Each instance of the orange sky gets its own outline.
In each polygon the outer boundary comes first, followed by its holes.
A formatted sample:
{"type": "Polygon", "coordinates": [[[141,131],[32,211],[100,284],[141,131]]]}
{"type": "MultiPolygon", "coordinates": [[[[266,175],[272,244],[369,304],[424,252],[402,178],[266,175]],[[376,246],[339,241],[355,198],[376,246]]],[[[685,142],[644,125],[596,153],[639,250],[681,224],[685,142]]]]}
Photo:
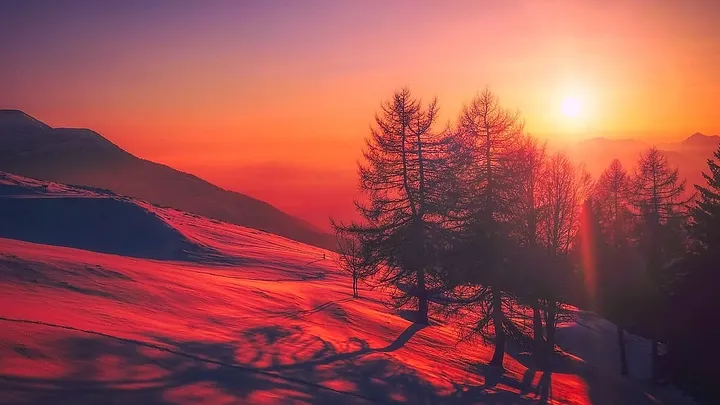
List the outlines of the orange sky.
{"type": "Polygon", "coordinates": [[[720,93],[720,3],[711,0],[557,1],[306,1],[197,1],[115,2],[67,1],[60,5],[32,0],[0,4],[0,108],[18,108],[54,126],[91,127],[134,154],[212,177],[215,170],[280,163],[311,169],[352,170],[376,108],[396,88],[407,85],[423,97],[439,96],[445,120],[454,118],[462,103],[489,84],[506,106],[520,109],[532,134],[591,132],[619,136],[681,138],[693,132],[720,133],[717,98],[720,93]],[[577,96],[584,104],[583,116],[573,120],[560,115],[560,104],[566,96],[577,96]]]}

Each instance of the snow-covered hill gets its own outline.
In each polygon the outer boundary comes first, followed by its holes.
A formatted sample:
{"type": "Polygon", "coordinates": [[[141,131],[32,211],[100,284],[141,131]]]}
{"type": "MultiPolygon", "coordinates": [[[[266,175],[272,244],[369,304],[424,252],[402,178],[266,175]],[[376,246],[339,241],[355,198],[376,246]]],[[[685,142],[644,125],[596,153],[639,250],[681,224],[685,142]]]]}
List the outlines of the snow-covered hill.
{"type": "MultiPolygon", "coordinates": [[[[351,299],[350,278],[336,268],[331,252],[258,231],[88,189],[36,182],[12,175],[0,186],[5,198],[47,199],[49,204],[73,198],[107,198],[133,205],[146,214],[136,221],[161,221],[193,248],[193,254],[170,260],[132,257],[0,238],[0,404],[363,404],[384,403],[441,404],[508,404],[535,403],[544,397],[556,404],[633,404],[685,403],[665,390],[652,393],[639,382],[617,376],[612,325],[588,313],[559,331],[559,345],[568,353],[549,371],[529,369],[528,355],[512,350],[506,358],[504,374],[486,366],[492,354],[492,346],[478,342],[458,343],[456,327],[437,318],[425,329],[406,321],[404,314],[384,306],[388,292],[361,287],[361,299],[351,299]]],[[[649,344],[634,338],[629,349],[640,363],[649,344]]],[[[104,232],[112,232],[123,223],[110,221],[104,232]]],[[[108,204],[106,216],[116,215],[117,206],[108,204]]]]}

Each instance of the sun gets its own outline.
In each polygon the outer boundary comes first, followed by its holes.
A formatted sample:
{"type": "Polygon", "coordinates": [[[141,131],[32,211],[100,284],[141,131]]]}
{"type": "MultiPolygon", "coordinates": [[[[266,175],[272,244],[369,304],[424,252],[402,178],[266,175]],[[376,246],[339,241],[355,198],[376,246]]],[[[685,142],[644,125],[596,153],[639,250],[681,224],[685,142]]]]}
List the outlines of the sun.
{"type": "Polygon", "coordinates": [[[556,130],[563,133],[567,136],[576,137],[583,133],[587,134],[592,130],[599,117],[599,106],[600,108],[597,89],[589,84],[593,83],[589,80],[580,80],[564,83],[560,83],[552,88],[554,88],[552,101],[548,105],[549,109],[548,113],[553,116],[556,130]]]}
{"type": "Polygon", "coordinates": [[[561,110],[564,116],[572,118],[577,117],[582,113],[583,107],[581,100],[576,97],[570,96],[565,98],[562,102],[561,106],[561,110]]]}

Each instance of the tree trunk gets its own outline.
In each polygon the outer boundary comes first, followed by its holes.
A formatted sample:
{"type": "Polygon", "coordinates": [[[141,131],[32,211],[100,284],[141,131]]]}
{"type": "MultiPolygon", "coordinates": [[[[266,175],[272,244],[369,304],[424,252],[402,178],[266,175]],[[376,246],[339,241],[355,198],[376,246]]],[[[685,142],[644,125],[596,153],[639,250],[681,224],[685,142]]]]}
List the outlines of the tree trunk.
{"type": "Polygon", "coordinates": [[[534,347],[534,354],[537,359],[540,359],[545,350],[545,341],[543,333],[542,319],[540,309],[540,305],[539,301],[536,301],[533,307],[533,315],[534,347]]]}
{"type": "Polygon", "coordinates": [[[548,302],[547,308],[545,316],[547,339],[547,351],[550,355],[554,353],[555,339],[555,324],[557,313],[557,307],[555,302],[548,302]]]}
{"type": "Polygon", "coordinates": [[[542,404],[547,404],[550,398],[550,396],[552,373],[549,371],[544,371],[540,378],[538,383],[536,395],[539,394],[540,398],[539,403],[542,404]]]}
{"type": "Polygon", "coordinates": [[[621,375],[626,376],[628,375],[628,365],[627,360],[625,343],[624,334],[624,330],[619,325],[617,328],[617,335],[619,350],[621,370],[621,375]]]}
{"type": "Polygon", "coordinates": [[[428,308],[427,295],[425,289],[425,273],[423,269],[417,271],[417,277],[418,311],[417,316],[416,323],[426,325],[428,324],[428,308]]]}
{"type": "Polygon", "coordinates": [[[489,364],[492,366],[498,366],[502,368],[504,359],[506,337],[503,325],[502,300],[501,291],[494,286],[491,290],[492,294],[492,317],[495,334],[495,347],[493,356],[489,364]]]}
{"type": "Polygon", "coordinates": [[[358,286],[358,279],[357,277],[353,277],[353,296],[354,298],[358,298],[359,297],[358,286]]]}

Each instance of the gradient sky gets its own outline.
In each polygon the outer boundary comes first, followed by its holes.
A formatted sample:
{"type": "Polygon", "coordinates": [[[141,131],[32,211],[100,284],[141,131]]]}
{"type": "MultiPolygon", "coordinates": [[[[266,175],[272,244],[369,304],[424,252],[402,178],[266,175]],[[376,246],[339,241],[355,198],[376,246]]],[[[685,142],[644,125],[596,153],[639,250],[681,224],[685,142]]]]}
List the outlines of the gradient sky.
{"type": "Polygon", "coordinates": [[[720,83],[720,2],[711,0],[425,1],[271,1],[32,1],[0,1],[0,108],[19,108],[53,126],[91,127],[134,154],[192,171],[279,163],[306,168],[353,168],[377,105],[397,88],[407,85],[423,98],[439,97],[444,119],[454,119],[462,103],[488,84],[506,106],[521,109],[530,132],[540,134],[587,132],[637,136],[683,137],[693,132],[720,133],[718,102],[720,83]],[[567,95],[580,98],[585,105],[583,117],[572,120],[560,115],[560,104],[567,95]]]}

